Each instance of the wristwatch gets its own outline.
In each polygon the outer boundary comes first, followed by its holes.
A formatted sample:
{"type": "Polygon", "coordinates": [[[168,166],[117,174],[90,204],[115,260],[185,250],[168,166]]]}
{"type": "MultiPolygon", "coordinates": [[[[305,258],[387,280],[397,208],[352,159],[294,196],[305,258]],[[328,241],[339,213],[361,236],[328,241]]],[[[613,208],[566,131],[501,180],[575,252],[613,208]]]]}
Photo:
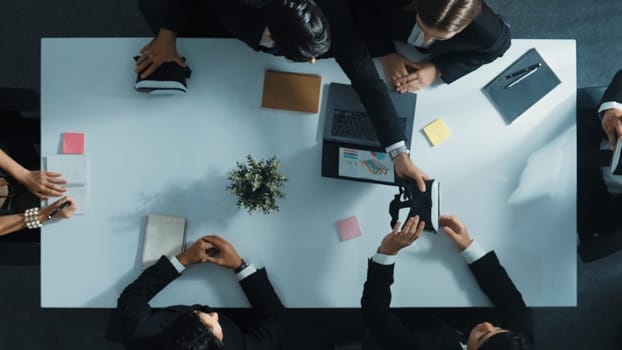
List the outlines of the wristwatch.
{"type": "Polygon", "coordinates": [[[235,269],[234,268],[234,273],[236,273],[236,274],[244,270],[249,265],[247,261],[246,260],[242,258],[240,266],[235,269]]]}
{"type": "Polygon", "coordinates": [[[409,154],[409,151],[407,147],[405,146],[401,146],[394,149],[389,152],[390,159],[393,160],[399,155],[403,153],[405,153],[409,154]]]}

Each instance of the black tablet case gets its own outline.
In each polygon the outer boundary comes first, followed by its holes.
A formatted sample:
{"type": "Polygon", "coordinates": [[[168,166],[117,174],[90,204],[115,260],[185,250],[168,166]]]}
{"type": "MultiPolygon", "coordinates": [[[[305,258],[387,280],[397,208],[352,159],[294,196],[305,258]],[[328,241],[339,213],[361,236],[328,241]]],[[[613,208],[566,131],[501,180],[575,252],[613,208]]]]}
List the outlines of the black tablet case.
{"type": "Polygon", "coordinates": [[[486,94],[495,106],[504,119],[506,124],[510,124],[529,108],[554,88],[561,82],[535,48],[529,50],[486,85],[483,89],[486,94]],[[505,80],[501,80],[504,76],[538,63],[542,64],[537,71],[510,88],[505,87],[520,78],[520,76],[505,80]]]}

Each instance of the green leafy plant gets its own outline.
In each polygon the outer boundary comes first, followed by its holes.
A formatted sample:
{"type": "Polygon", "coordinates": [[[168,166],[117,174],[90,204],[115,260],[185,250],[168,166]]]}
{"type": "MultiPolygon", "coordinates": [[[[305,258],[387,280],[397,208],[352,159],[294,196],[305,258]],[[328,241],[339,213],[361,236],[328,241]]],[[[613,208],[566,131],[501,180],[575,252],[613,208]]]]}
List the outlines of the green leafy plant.
{"type": "Polygon", "coordinates": [[[285,198],[285,193],[280,190],[287,180],[286,177],[278,172],[280,162],[274,157],[257,161],[251,155],[247,155],[247,161],[242,163],[236,161],[236,168],[228,173],[228,179],[231,183],[225,188],[238,198],[236,205],[240,208],[242,207],[248,210],[249,214],[256,210],[261,210],[264,214],[268,214],[273,210],[278,212],[279,208],[276,202],[278,198],[285,198]]]}

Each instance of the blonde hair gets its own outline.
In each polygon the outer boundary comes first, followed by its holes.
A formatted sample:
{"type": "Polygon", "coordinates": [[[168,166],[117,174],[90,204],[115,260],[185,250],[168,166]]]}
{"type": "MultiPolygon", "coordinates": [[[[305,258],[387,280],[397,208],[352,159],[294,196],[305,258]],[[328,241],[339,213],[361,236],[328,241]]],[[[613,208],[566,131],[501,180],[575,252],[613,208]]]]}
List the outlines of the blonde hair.
{"type": "Polygon", "coordinates": [[[407,10],[416,11],[420,19],[428,26],[442,32],[452,33],[459,32],[471,23],[481,12],[482,4],[481,0],[412,0],[410,4],[403,7],[407,10]]]}

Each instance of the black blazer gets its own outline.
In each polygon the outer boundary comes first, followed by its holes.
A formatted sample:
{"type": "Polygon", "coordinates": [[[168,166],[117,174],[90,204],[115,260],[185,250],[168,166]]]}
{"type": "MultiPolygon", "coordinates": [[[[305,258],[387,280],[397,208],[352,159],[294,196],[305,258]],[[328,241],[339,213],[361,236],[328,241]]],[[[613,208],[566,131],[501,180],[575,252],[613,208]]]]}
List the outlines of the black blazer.
{"type": "MultiPolygon", "coordinates": [[[[316,0],[317,5],[321,8],[329,23],[331,32],[331,47],[328,53],[319,58],[334,58],[351,81],[352,86],[359,96],[370,117],[380,142],[385,147],[402,140],[407,139],[402,124],[390,98],[387,86],[378,74],[368,50],[364,42],[355,27],[350,6],[357,5],[355,0],[316,0]]],[[[266,25],[264,10],[268,0],[216,0],[210,1],[168,0],[165,18],[163,27],[178,32],[183,26],[185,20],[192,12],[197,10],[196,6],[208,6],[211,13],[217,13],[219,19],[232,36],[244,41],[247,45],[257,51],[261,50],[259,43],[266,25]]]]}
{"type": "MultiPolygon", "coordinates": [[[[416,326],[404,325],[390,309],[391,294],[390,287],[393,282],[393,275],[394,265],[381,265],[369,260],[368,273],[361,302],[364,323],[378,345],[384,349],[399,350],[431,349],[436,350],[457,350],[461,349],[457,332],[445,322],[436,318],[425,320],[416,326]]],[[[470,268],[480,287],[486,294],[495,306],[494,313],[496,325],[517,332],[523,333],[532,345],[534,336],[532,311],[526,307],[521,295],[499,262],[495,253],[491,252],[480,259],[471,264],[470,268]]],[[[490,319],[481,318],[476,322],[491,321],[490,319]]],[[[480,313],[487,316],[491,313],[480,313]]]]}
{"type": "Polygon", "coordinates": [[[607,102],[611,102],[611,101],[615,102],[622,103],[622,69],[616,73],[616,74],[605,92],[601,101],[601,104],[607,102]]]}
{"type": "MultiPolygon", "coordinates": [[[[173,306],[161,309],[152,309],[148,302],[172,281],[180,275],[167,258],[163,256],[157,263],[147,269],[132,283],[126,287],[119,298],[117,307],[111,315],[106,334],[108,339],[117,342],[123,342],[127,349],[146,349],[163,348],[172,344],[174,340],[165,338],[164,330],[176,320],[182,314],[196,310],[207,312],[215,311],[208,306],[198,305],[187,306],[183,305],[173,306]]],[[[261,269],[239,282],[259,321],[249,329],[243,330],[232,320],[225,315],[219,313],[219,321],[223,329],[224,341],[226,349],[273,349],[280,343],[283,336],[283,319],[285,310],[268,279],[265,269],[261,269]]]]}
{"type": "MultiPolygon", "coordinates": [[[[441,79],[448,84],[503,55],[511,43],[511,33],[508,25],[483,2],[482,10],[479,16],[463,30],[450,39],[442,41],[436,41],[429,47],[420,51],[434,55],[431,60],[442,74],[441,79]]],[[[406,43],[411,32],[416,23],[416,11],[403,9],[411,1],[397,0],[365,0],[358,12],[360,27],[374,57],[383,56],[397,51],[392,40],[400,41],[406,43]]]]}

